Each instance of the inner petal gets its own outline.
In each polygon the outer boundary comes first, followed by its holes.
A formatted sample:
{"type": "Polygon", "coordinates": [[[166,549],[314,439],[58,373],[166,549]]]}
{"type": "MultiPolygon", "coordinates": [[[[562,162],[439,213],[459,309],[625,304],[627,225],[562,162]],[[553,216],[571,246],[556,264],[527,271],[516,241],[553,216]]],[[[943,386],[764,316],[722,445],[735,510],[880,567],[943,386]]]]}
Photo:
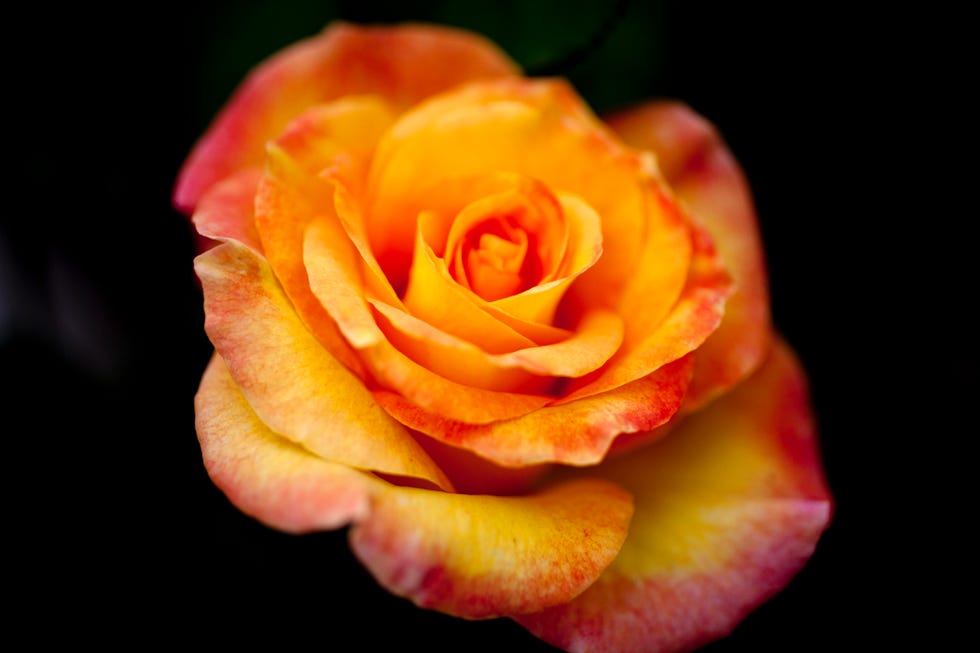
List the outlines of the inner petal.
{"type": "Polygon", "coordinates": [[[509,220],[494,219],[486,222],[466,237],[463,246],[457,249],[454,259],[454,277],[482,297],[490,301],[511,295],[533,286],[541,267],[533,256],[528,257],[528,237],[526,233],[513,225],[509,220]]]}
{"type": "Polygon", "coordinates": [[[519,293],[542,283],[544,271],[554,272],[567,238],[559,206],[553,196],[538,184],[523,179],[522,187],[478,199],[465,206],[452,222],[445,244],[445,257],[449,270],[456,281],[488,301],[492,301],[519,293]]]}

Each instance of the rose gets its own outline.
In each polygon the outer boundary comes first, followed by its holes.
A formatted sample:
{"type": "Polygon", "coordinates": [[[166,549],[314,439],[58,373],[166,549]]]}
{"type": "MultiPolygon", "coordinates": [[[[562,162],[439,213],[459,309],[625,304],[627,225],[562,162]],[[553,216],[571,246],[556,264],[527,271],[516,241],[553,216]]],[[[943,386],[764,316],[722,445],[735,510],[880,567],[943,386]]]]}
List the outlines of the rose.
{"type": "Polygon", "coordinates": [[[600,121],[564,80],[525,78],[501,50],[475,34],[437,26],[360,27],[336,24],[268,59],[251,73],[195,147],[181,171],[173,199],[207,242],[194,264],[203,288],[207,333],[215,348],[195,400],[199,439],[209,476],[239,509],[274,528],[299,533],[349,526],[352,550],[383,586],[421,606],[466,618],[510,617],[547,642],[574,651],[687,650],[726,634],[753,608],[786,585],[811,554],[830,518],[831,501],[820,467],[804,372],[789,346],[771,328],[762,250],[751,199],[741,172],[713,128],[682,104],[655,101],[600,121]]]}

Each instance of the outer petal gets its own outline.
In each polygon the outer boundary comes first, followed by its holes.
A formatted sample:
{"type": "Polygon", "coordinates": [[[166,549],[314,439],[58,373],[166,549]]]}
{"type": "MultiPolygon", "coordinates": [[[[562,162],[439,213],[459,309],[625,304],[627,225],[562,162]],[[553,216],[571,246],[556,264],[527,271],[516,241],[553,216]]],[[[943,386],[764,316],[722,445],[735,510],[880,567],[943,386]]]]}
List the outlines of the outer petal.
{"type": "Polygon", "coordinates": [[[690,416],[662,441],[593,470],[622,484],[635,494],[636,510],[628,539],[616,561],[592,587],[571,603],[517,619],[536,635],[566,650],[621,653],[689,650],[729,633],[751,610],[785,586],[810,556],[831,517],[832,502],[822,474],[804,374],[790,349],[780,342],[763,368],[741,386],[701,412],[690,416]]]}
{"type": "Polygon", "coordinates": [[[195,400],[197,429],[205,465],[213,481],[239,509],[272,527],[294,533],[337,528],[368,513],[369,489],[377,482],[365,474],[345,466],[327,462],[292,442],[272,432],[256,415],[242,395],[221,358],[215,353],[204,374],[195,400]]]}
{"type": "Polygon", "coordinates": [[[609,117],[607,121],[629,144],[655,152],[664,176],[682,201],[706,227],[715,242],[725,266],[735,281],[736,290],[727,303],[725,315],[719,327],[700,348],[687,404],[689,409],[701,404],[751,373],[765,356],[772,339],[765,261],[751,194],[743,173],[729,150],[716,131],[708,122],[682,103],[665,101],[646,104],[609,117]]]}
{"type": "Polygon", "coordinates": [[[197,257],[194,265],[203,284],[207,333],[254,410],[270,428],[325,459],[354,467],[426,480],[441,488],[451,488],[447,479],[409,433],[379,407],[361,381],[323,348],[298,318],[264,260],[253,251],[231,240],[197,257]]]}
{"type": "Polygon", "coordinates": [[[265,143],[279,133],[293,117],[312,105],[347,95],[378,94],[403,107],[465,81],[516,74],[519,68],[496,45],[478,35],[448,27],[410,24],[399,26],[357,26],[345,23],[333,23],[319,34],[288,47],[256,67],[244,81],[195,147],[180,173],[174,196],[175,206],[188,213],[192,211],[202,193],[215,182],[241,168],[261,165],[265,143]]]}
{"type": "Polygon", "coordinates": [[[199,235],[214,240],[235,240],[258,252],[263,250],[254,222],[254,209],[255,195],[261,173],[259,168],[244,169],[214,185],[202,198],[192,217],[193,223],[199,235]]]}
{"type": "Polygon", "coordinates": [[[197,399],[197,425],[206,467],[217,486],[244,512],[273,527],[296,533],[337,528],[353,522],[350,534],[353,550],[386,588],[425,607],[469,618],[509,615],[538,610],[570,600],[593,582],[615,557],[625,539],[632,510],[631,497],[619,487],[602,480],[572,480],[531,496],[507,497],[464,495],[394,486],[357,470],[327,462],[270,431],[251,409],[220,357],[215,356],[206,370],[197,399]]]}
{"type": "Polygon", "coordinates": [[[499,497],[483,495],[457,495],[425,490],[400,488],[372,506],[372,517],[350,530],[353,550],[384,587],[425,607],[472,619],[526,613],[567,602],[588,587],[614,558],[626,536],[633,505],[629,495],[611,482],[584,479],[561,484],[537,494],[520,497],[499,497]]]}

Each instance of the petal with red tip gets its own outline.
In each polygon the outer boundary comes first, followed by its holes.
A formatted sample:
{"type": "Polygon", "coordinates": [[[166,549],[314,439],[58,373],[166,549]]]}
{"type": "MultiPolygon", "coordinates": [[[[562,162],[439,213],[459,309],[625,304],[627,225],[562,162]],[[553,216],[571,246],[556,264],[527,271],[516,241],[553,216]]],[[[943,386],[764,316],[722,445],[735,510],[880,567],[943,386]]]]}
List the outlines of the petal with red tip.
{"type": "Polygon", "coordinates": [[[202,198],[192,217],[193,224],[200,235],[209,239],[221,241],[232,240],[239,242],[258,252],[263,250],[254,222],[254,199],[261,173],[260,168],[247,168],[233,175],[212,186],[202,198]]]}
{"type": "Polygon", "coordinates": [[[266,263],[257,253],[231,240],[198,256],[194,263],[204,291],[206,332],[251,406],[268,427],[329,461],[365,469],[421,479],[443,488],[451,487],[442,473],[407,431],[378,406],[362,381],[325,350],[301,322],[266,263]]]}
{"type": "Polygon", "coordinates": [[[823,477],[804,373],[790,348],[780,341],[765,364],[747,381],[700,412],[688,416],[667,437],[646,448],[608,462],[590,472],[620,483],[635,495],[636,509],[628,538],[615,562],[594,585],[572,602],[516,619],[543,640],[571,651],[617,652],[632,651],[686,651],[728,634],[750,611],[784,587],[808,559],[831,518],[832,500],[823,477]]]}
{"type": "Polygon", "coordinates": [[[658,247],[648,247],[640,270],[628,286],[621,301],[621,314],[629,316],[623,346],[604,368],[593,378],[586,378],[582,383],[573,383],[573,390],[559,402],[575,400],[614,388],[642,377],[663,365],[695,351],[717,327],[723,315],[726,300],[731,292],[731,279],[720,264],[710,239],[693,224],[683,231],[690,253],[682,256],[688,263],[685,270],[686,281],[676,302],[659,321],[644,312],[644,299],[666,288],[657,278],[656,270],[663,265],[655,259],[669,251],[658,247]]]}
{"type": "Polygon", "coordinates": [[[754,371],[770,346],[772,332],[764,255],[751,193],[742,171],[722,139],[710,123],[680,102],[661,101],[644,104],[608,117],[607,122],[629,145],[654,151],[664,176],[680,199],[711,234],[726,268],[735,281],[735,290],[726,305],[725,315],[719,327],[700,348],[686,408],[695,408],[754,371]]]}
{"type": "Polygon", "coordinates": [[[192,211],[201,195],[211,185],[239,169],[261,165],[266,141],[277,136],[291,119],[313,105],[348,95],[377,94],[402,107],[466,81],[518,74],[518,67],[495,44],[478,35],[450,27],[413,24],[397,26],[360,26],[339,22],[330,25],[319,34],[299,42],[279,52],[252,70],[194,148],[181,170],[174,194],[174,205],[188,213],[192,211]]]}
{"type": "Polygon", "coordinates": [[[374,392],[378,402],[401,422],[442,442],[467,449],[504,466],[522,466],[552,462],[573,465],[591,465],[602,461],[616,437],[651,430],[667,422],[680,407],[690,377],[692,362],[690,355],[663,366],[650,375],[604,393],[564,403],[553,403],[514,418],[488,423],[474,423],[420,408],[397,394],[385,391],[374,392]]]}
{"type": "Polygon", "coordinates": [[[402,487],[387,493],[372,505],[371,518],[353,526],[350,535],[353,551],[385,588],[422,606],[466,618],[484,618],[533,612],[569,601],[593,583],[615,557],[626,535],[632,511],[631,497],[619,487],[605,481],[587,479],[558,484],[538,493],[519,497],[450,494],[402,487]]]}

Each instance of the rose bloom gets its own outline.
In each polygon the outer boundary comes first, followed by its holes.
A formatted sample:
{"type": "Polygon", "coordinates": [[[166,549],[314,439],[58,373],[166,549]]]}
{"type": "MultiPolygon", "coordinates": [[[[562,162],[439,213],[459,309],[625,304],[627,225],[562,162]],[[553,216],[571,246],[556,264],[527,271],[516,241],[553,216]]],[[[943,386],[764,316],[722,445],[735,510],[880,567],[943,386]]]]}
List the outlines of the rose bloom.
{"type": "Polygon", "coordinates": [[[832,514],[832,500],[822,473],[805,375],[790,347],[772,329],[762,243],[744,176],[713,127],[681,103],[654,101],[599,120],[565,80],[527,78],[499,48],[476,34],[435,25],[361,26],[337,23],[271,57],[251,72],[194,148],[179,174],[173,200],[202,236],[195,268],[203,289],[206,332],[215,349],[196,394],[196,426],[207,471],[235,506],[270,527],[294,534],[347,527],[353,552],[382,586],[420,606],[469,619],[510,617],[540,639],[569,651],[688,651],[727,634],[754,608],[785,586],[811,555],[832,514]]]}

